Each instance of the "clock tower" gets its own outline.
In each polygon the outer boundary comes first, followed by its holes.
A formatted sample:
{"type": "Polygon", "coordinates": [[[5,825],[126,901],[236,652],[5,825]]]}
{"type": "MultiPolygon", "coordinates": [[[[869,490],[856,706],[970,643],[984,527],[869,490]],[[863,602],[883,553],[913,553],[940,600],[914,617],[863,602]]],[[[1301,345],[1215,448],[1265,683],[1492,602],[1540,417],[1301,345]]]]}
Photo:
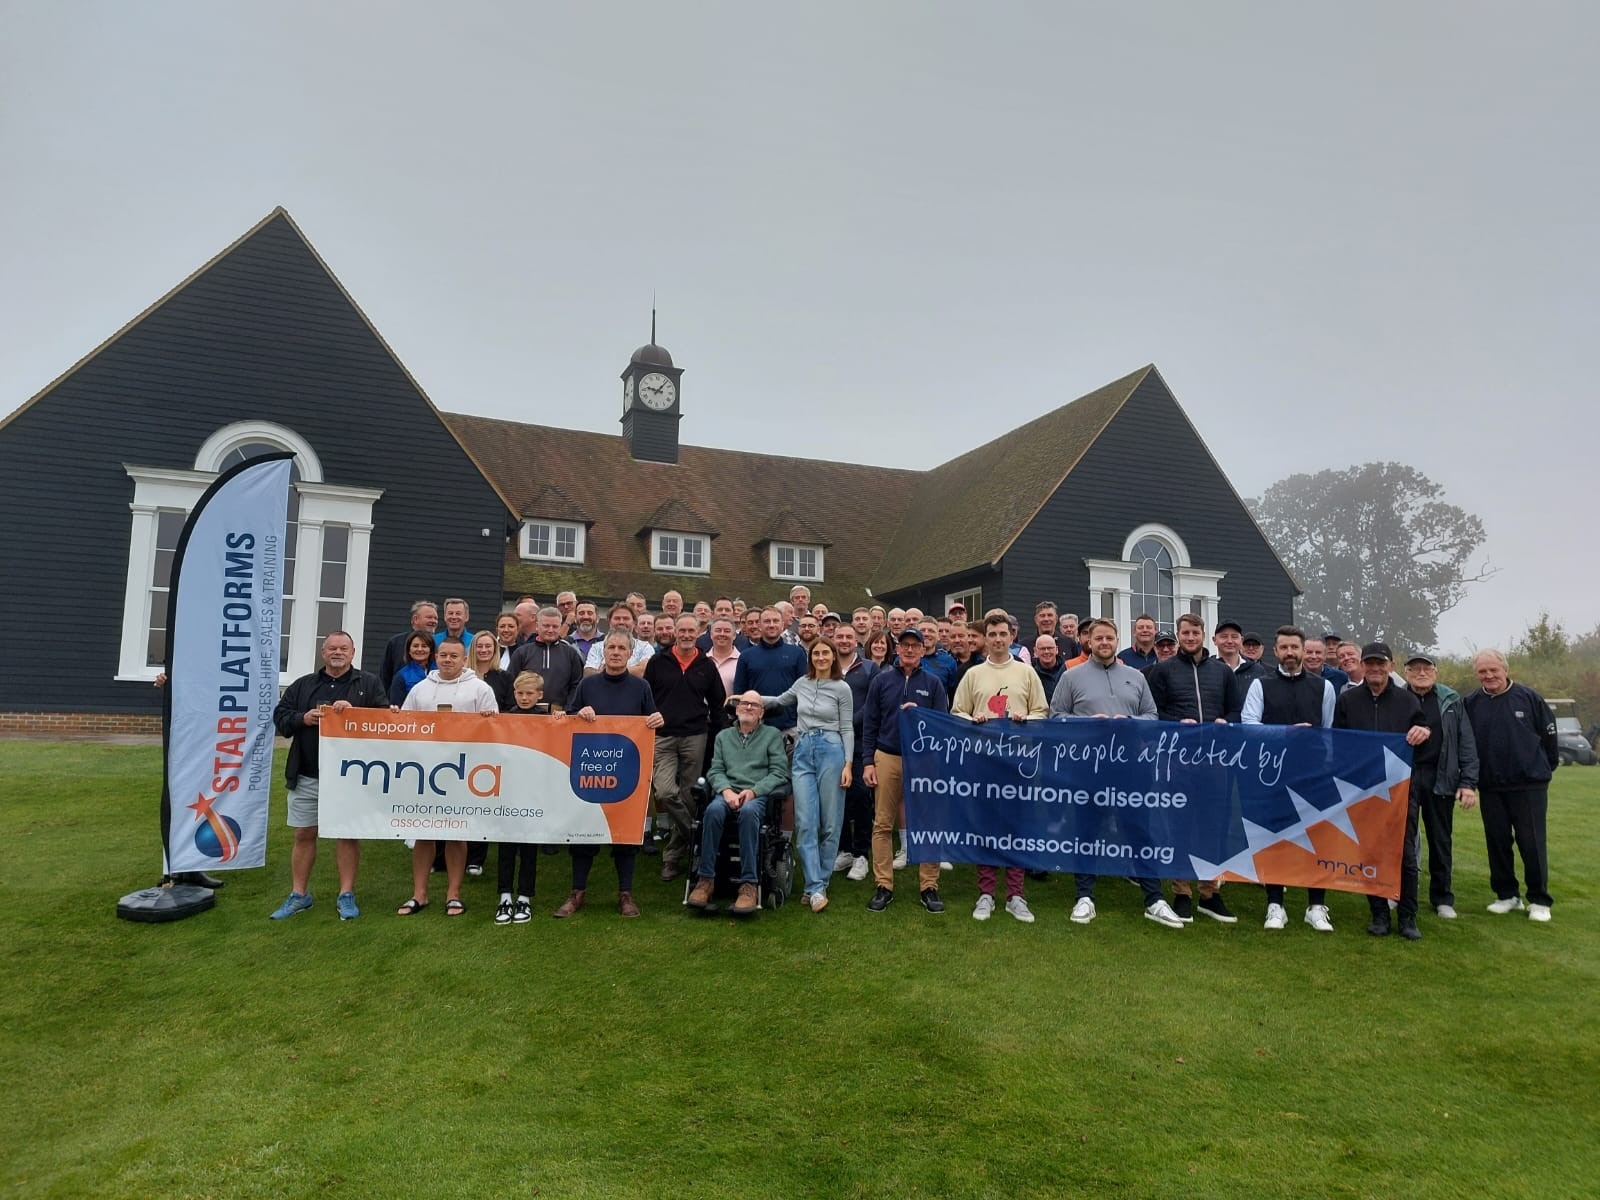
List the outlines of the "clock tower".
{"type": "Polygon", "coordinates": [[[650,343],[635,350],[620,377],[623,383],[623,408],[621,422],[631,456],[637,460],[677,464],[679,458],[680,386],[683,370],[674,366],[670,353],[655,342],[655,315],[652,311],[652,335],[650,343]]]}

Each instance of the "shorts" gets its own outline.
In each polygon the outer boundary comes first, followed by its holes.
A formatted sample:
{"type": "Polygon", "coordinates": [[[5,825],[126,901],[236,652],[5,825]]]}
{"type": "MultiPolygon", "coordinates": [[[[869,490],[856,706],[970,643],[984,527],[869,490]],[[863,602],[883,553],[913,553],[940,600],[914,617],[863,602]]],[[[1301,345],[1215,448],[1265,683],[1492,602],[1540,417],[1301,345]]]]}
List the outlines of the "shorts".
{"type": "Polygon", "coordinates": [[[319,777],[302,775],[288,793],[288,826],[295,828],[314,827],[318,825],[319,777]]]}

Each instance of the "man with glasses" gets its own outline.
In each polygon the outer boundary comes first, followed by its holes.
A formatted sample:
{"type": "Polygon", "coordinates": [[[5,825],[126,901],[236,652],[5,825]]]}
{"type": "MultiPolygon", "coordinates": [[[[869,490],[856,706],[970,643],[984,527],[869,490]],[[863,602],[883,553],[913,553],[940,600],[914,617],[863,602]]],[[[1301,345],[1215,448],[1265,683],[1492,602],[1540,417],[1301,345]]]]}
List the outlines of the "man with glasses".
{"type": "Polygon", "coordinates": [[[764,709],[759,692],[750,691],[737,696],[735,708],[736,724],[720,732],[715,739],[712,763],[706,779],[714,794],[702,818],[702,839],[696,872],[698,880],[687,898],[688,907],[704,910],[710,903],[714,887],[717,856],[729,813],[734,814],[738,831],[740,867],[737,898],[729,911],[739,916],[757,912],[759,832],[770,794],[789,779],[789,764],[780,732],[763,721],[764,709]]]}

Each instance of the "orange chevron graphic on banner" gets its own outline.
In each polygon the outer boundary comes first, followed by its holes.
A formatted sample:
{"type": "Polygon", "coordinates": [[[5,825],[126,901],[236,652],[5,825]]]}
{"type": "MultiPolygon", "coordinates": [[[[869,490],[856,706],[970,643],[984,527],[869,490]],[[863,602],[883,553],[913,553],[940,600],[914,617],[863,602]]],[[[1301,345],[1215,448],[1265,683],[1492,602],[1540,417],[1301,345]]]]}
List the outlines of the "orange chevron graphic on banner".
{"type": "Polygon", "coordinates": [[[1300,818],[1284,830],[1272,831],[1246,821],[1247,848],[1221,864],[1192,859],[1196,878],[1326,888],[1399,898],[1402,854],[1409,801],[1410,768],[1386,748],[1384,752],[1385,780],[1368,789],[1334,777],[1341,800],[1331,808],[1318,810],[1290,789],[1288,794],[1300,818]]]}

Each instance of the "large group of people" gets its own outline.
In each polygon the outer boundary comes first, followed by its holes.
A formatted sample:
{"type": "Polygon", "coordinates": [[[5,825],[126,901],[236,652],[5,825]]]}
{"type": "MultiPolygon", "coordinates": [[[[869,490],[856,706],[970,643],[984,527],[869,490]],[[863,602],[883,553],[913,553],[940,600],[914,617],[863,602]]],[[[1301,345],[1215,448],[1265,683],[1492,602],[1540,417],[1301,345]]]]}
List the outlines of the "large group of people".
{"type": "MultiPolygon", "coordinates": [[[[290,894],[271,916],[282,920],[312,907],[310,879],[316,856],[319,713],[353,707],[496,713],[591,721],[602,716],[641,716],[655,737],[650,816],[642,843],[611,846],[621,915],[639,916],[634,880],[640,854],[659,856],[663,882],[686,876],[688,907],[709,907],[725,830],[733,822],[739,847],[734,914],[752,913],[759,905],[756,844],[762,824],[789,795],[802,904],[815,914],[827,909],[832,877],[874,882],[866,908],[882,913],[894,899],[896,872],[908,867],[898,713],[908,707],[928,707],[976,722],[1094,718],[1334,727],[1403,734],[1414,757],[1398,902],[1371,895],[1369,934],[1417,939],[1423,841],[1432,913],[1444,921],[1457,918],[1452,882],[1454,809],[1481,806],[1495,912],[1551,920],[1545,828],[1549,781],[1557,761],[1553,715],[1538,693],[1512,680],[1501,652],[1481,650],[1473,661],[1479,687],[1464,697],[1439,682],[1432,657],[1418,651],[1399,663],[1388,645],[1281,626],[1266,640],[1225,619],[1208,635],[1201,617],[1183,613],[1170,631],[1145,614],[1134,619],[1126,646],[1114,621],[1066,614],[1044,601],[1033,614],[1034,636],[1025,645],[1016,616],[1000,610],[970,615],[959,602],[942,615],[868,605],[842,617],[796,586],[788,600],[757,607],[726,597],[691,604],[669,590],[655,612],[638,592],[610,606],[602,629],[599,605],[564,591],[545,607],[528,595],[475,635],[465,600],[414,603],[410,628],[388,640],[378,673],[360,671],[350,636],[332,632],[321,644],[322,667],[287,688],[274,714],[278,732],[288,739],[289,824],[295,829],[290,894]],[[702,814],[692,794],[703,777],[710,796],[702,814]]],[[[396,911],[410,917],[429,907],[431,874],[446,873],[446,915],[464,915],[463,877],[483,871],[486,846],[417,841],[412,848],[412,893],[396,911]]],[[[1162,927],[1182,930],[1198,913],[1223,924],[1237,923],[1218,880],[1140,878],[1144,914],[1162,927]]],[[[504,843],[499,847],[497,925],[530,921],[538,858],[559,848],[504,843]]],[[[585,908],[597,846],[574,845],[569,893],[552,915],[567,919],[585,908]]],[[[339,918],[356,918],[357,842],[337,842],[339,918]]],[[[918,901],[929,914],[946,911],[938,883],[949,862],[917,865],[918,901]]],[[[1004,912],[1031,924],[1024,869],[1004,866],[1004,912]]],[[[977,865],[976,921],[995,914],[1002,866],[977,865]]],[[[1096,875],[1077,874],[1070,921],[1094,921],[1096,875]]],[[[1322,889],[1308,889],[1303,921],[1318,933],[1334,929],[1322,889]]],[[[1284,930],[1288,920],[1284,886],[1267,881],[1265,929],[1284,930]]]]}

